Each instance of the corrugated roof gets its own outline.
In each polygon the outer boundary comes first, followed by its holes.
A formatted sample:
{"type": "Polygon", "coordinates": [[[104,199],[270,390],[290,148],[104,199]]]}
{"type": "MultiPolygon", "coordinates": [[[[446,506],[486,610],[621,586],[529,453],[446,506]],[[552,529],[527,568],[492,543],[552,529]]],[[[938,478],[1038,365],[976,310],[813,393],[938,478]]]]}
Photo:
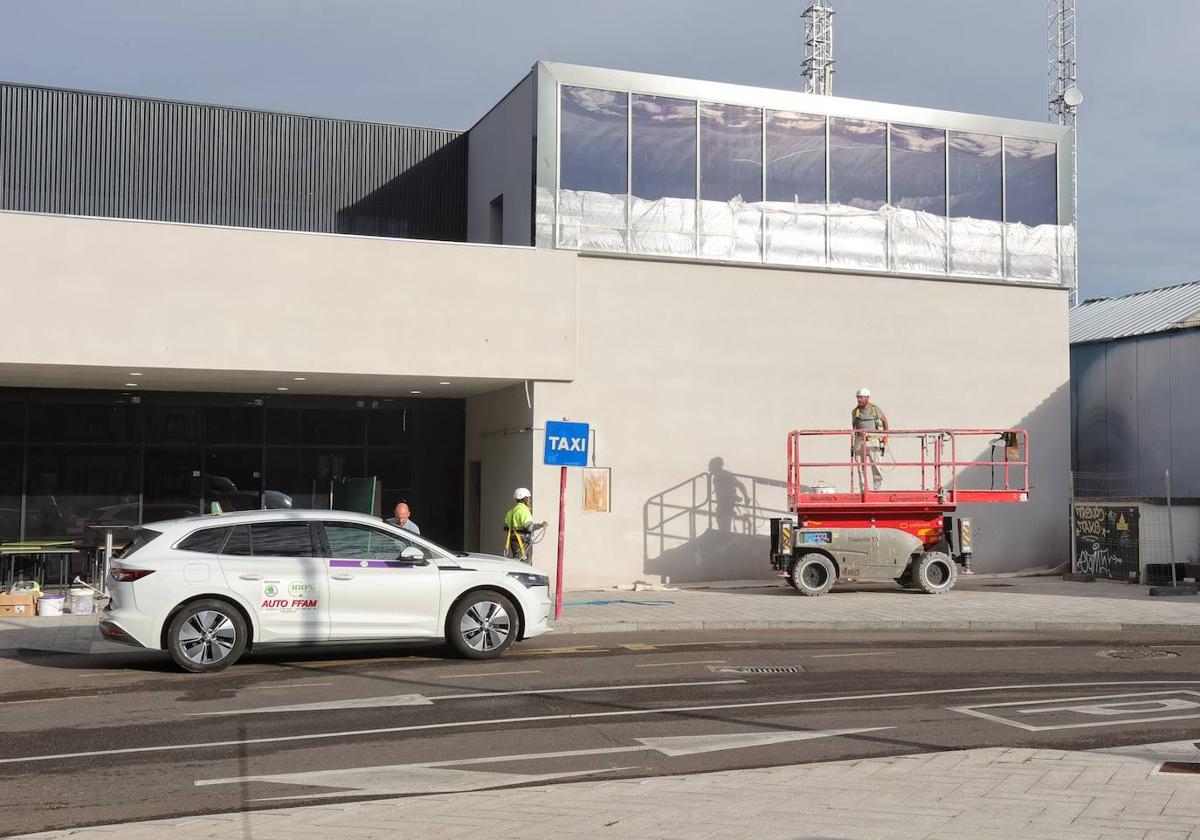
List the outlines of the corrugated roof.
{"type": "Polygon", "coordinates": [[[1200,327],[1200,281],[1176,286],[1148,290],[1117,298],[1107,298],[1088,301],[1070,310],[1070,343],[1074,344],[1135,336],[1191,327],[1200,327]]]}

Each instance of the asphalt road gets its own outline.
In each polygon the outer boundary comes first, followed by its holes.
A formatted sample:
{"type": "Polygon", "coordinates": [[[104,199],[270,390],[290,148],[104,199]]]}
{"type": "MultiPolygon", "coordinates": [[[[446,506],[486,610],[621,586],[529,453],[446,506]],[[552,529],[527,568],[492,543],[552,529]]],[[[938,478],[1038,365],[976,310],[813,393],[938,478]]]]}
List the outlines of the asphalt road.
{"type": "Polygon", "coordinates": [[[1089,749],[1200,738],[1200,643],[1161,638],[933,633],[898,635],[755,631],[543,637],[515,647],[501,660],[481,664],[448,658],[441,649],[362,646],[265,652],[214,676],[176,673],[164,655],[141,652],[105,656],[31,655],[0,662],[0,834],[344,799],[410,795],[612,777],[676,774],[987,746],[1089,749]],[[1111,658],[1113,650],[1136,658],[1111,658]]]}

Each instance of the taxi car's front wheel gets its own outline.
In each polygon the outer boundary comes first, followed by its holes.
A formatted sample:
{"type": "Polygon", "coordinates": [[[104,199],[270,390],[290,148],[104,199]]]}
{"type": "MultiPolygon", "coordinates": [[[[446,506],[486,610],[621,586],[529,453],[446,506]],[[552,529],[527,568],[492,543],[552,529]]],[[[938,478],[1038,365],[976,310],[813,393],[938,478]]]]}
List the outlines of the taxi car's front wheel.
{"type": "Polygon", "coordinates": [[[469,594],[459,601],[450,613],[447,623],[447,640],[455,651],[463,657],[471,659],[490,659],[501,655],[515,640],[518,630],[518,613],[510,599],[496,591],[477,591],[469,594]]]}
{"type": "Polygon", "coordinates": [[[211,672],[220,670],[236,662],[245,650],[248,639],[247,625],[241,613],[229,603],[218,599],[207,599],[188,604],[173,617],[167,633],[167,647],[172,658],[179,667],[189,672],[211,672]]]}

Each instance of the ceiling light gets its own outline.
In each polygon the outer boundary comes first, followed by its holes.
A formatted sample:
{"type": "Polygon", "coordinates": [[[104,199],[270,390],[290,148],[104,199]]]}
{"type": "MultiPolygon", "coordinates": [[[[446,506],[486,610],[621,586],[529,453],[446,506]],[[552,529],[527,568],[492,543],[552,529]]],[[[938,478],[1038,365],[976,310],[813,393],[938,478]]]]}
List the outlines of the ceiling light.
{"type": "Polygon", "coordinates": [[[288,391],[289,389],[290,388],[284,386],[280,386],[275,390],[282,391],[288,391]]]}
{"type": "Polygon", "coordinates": [[[306,381],[306,377],[301,377],[297,376],[299,377],[293,377],[294,381],[306,381]]]}
{"type": "Polygon", "coordinates": [[[140,372],[130,372],[128,375],[132,377],[142,376],[143,374],[140,372]]]}
{"type": "Polygon", "coordinates": [[[418,395],[422,393],[420,390],[410,390],[410,394],[414,395],[418,395]]]}
{"type": "Polygon", "coordinates": [[[449,385],[452,383],[448,381],[440,381],[438,384],[444,386],[449,385]]]}
{"type": "Polygon", "coordinates": [[[125,383],[125,387],[139,387],[139,383],[125,383]]]}

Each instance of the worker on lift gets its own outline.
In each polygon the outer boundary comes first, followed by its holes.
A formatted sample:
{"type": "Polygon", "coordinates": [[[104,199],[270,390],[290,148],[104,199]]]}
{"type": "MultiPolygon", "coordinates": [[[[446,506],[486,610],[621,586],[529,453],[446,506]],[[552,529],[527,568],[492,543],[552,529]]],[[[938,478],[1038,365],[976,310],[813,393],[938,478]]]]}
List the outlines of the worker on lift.
{"type": "Polygon", "coordinates": [[[859,464],[858,471],[861,480],[860,489],[867,490],[867,472],[869,463],[872,480],[871,488],[876,491],[880,490],[882,485],[882,474],[877,464],[884,453],[889,438],[885,435],[867,435],[866,431],[887,431],[889,427],[888,419],[880,407],[872,403],[870,390],[864,387],[859,389],[856,394],[857,404],[852,411],[852,421],[851,426],[857,433],[852,437],[851,458],[859,464]]]}
{"type": "Polygon", "coordinates": [[[532,551],[536,533],[547,526],[546,522],[534,523],[531,507],[531,491],[522,487],[515,490],[513,496],[516,504],[505,514],[504,525],[506,533],[504,556],[532,564],[532,551]]]}

